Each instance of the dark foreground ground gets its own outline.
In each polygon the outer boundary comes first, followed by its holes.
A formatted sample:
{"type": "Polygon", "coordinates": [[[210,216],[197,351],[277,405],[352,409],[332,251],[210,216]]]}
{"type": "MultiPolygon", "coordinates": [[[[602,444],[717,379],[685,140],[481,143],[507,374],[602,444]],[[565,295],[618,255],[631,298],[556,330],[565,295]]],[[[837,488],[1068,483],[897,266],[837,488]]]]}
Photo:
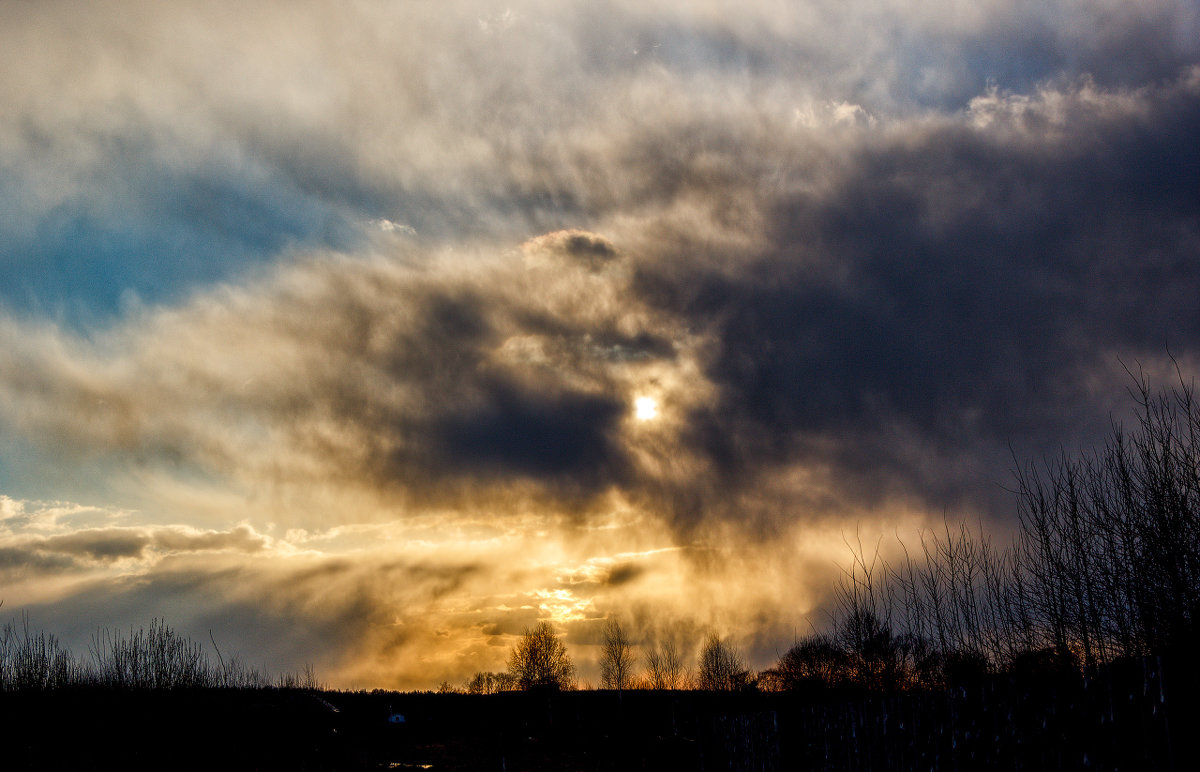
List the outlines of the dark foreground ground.
{"type": "Polygon", "coordinates": [[[323,770],[423,769],[444,770],[753,770],[1194,769],[1199,731],[1192,679],[1172,678],[1160,660],[1129,663],[1093,678],[988,679],[942,692],[889,696],[824,691],[798,695],[677,692],[586,692],[479,696],[448,694],[305,692],[279,690],[121,693],[92,690],[0,695],[0,769],[246,769],[323,770]],[[389,722],[394,713],[404,715],[404,723],[389,722]]]}

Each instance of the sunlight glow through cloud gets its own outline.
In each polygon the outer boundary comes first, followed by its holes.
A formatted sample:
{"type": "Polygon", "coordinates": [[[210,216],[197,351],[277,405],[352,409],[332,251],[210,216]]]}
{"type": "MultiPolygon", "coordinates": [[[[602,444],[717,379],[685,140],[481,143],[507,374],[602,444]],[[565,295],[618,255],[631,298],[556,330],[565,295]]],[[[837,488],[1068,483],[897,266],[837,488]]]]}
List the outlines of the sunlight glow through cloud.
{"type": "Polygon", "coordinates": [[[640,396],[635,399],[635,415],[638,420],[645,421],[653,420],[658,417],[658,403],[653,397],[645,396],[640,396]]]}

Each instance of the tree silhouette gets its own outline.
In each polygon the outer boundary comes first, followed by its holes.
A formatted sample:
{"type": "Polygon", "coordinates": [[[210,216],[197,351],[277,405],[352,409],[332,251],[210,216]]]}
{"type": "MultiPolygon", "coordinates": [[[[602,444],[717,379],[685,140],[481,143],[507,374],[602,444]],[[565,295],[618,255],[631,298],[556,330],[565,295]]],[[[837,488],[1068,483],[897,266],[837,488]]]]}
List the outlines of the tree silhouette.
{"type": "MultiPolygon", "coordinates": [[[[905,546],[903,559],[890,566],[880,555],[851,544],[854,561],[836,590],[831,644],[846,658],[848,682],[880,690],[967,683],[1001,670],[1046,674],[1095,669],[1124,658],[1172,654],[1191,661],[1200,642],[1200,405],[1192,384],[1180,372],[1178,386],[1154,390],[1144,374],[1134,375],[1135,419],[1128,428],[1114,420],[1109,438],[1094,451],[1020,464],[1016,471],[1019,528],[1010,547],[996,546],[984,532],[963,525],[921,532],[916,557],[905,546]]],[[[769,676],[773,687],[807,668],[798,650],[787,654],[769,676]]]]}
{"type": "Polygon", "coordinates": [[[523,690],[540,689],[564,690],[573,687],[575,670],[564,645],[549,622],[541,622],[532,630],[526,629],[522,637],[514,646],[509,656],[508,669],[515,681],[516,687],[523,690]]]}
{"type": "Polygon", "coordinates": [[[752,681],[751,675],[744,663],[740,654],[734,646],[714,633],[708,637],[701,652],[698,679],[699,688],[712,691],[735,691],[748,687],[752,681]]]}
{"type": "Polygon", "coordinates": [[[1026,622],[1036,646],[1079,656],[1086,668],[1121,657],[1177,652],[1190,657],[1200,636],[1200,408],[1192,384],[1180,373],[1178,386],[1155,393],[1144,375],[1136,376],[1132,392],[1138,407],[1137,421],[1129,431],[1115,423],[1108,441],[1098,452],[1073,459],[1064,456],[1037,469],[1031,463],[1018,472],[1022,537],[1017,550],[1027,589],[1019,601],[1030,610],[1026,622]]]}
{"type": "Polygon", "coordinates": [[[676,644],[673,640],[666,640],[660,642],[645,653],[647,670],[646,683],[649,688],[654,689],[670,690],[686,688],[689,678],[684,666],[676,644]]]}
{"type": "Polygon", "coordinates": [[[611,618],[605,625],[603,646],[600,660],[602,684],[604,688],[621,691],[629,687],[633,676],[633,670],[636,660],[632,645],[619,622],[611,618]]]}
{"type": "Polygon", "coordinates": [[[808,688],[832,687],[842,683],[848,679],[850,666],[849,659],[843,650],[828,636],[815,634],[796,642],[780,659],[776,667],[763,674],[772,689],[787,691],[808,688]]]}
{"type": "Polygon", "coordinates": [[[479,671],[475,673],[467,684],[465,689],[468,694],[493,694],[513,690],[516,686],[515,680],[512,674],[507,672],[499,673],[479,671]]]}

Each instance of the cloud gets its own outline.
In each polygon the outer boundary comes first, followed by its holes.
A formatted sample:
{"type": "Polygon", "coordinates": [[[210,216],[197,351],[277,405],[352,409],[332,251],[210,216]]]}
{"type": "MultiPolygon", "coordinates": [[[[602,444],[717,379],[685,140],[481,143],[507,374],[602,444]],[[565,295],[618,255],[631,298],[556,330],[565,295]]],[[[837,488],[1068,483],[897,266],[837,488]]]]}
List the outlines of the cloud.
{"type": "MultiPolygon", "coordinates": [[[[968,447],[979,454],[979,468],[996,468],[986,455],[1018,440],[1028,453],[1050,449],[1069,433],[1079,438],[1105,428],[1110,405],[1094,393],[1097,375],[1111,371],[1118,356],[1159,357],[1168,336],[1172,347],[1191,350],[1196,333],[1189,323],[1198,276],[1192,258],[1200,246],[1190,225],[1198,200],[1177,183],[1177,170],[1197,165],[1189,139],[1200,105],[1193,70],[1161,88],[1104,92],[1089,82],[1067,91],[1044,91],[1029,101],[986,97],[989,107],[1004,106],[985,129],[958,118],[893,125],[864,135],[823,184],[782,193],[768,202],[764,230],[772,237],[758,249],[743,252],[738,270],[696,259],[686,232],[671,231],[682,244],[679,260],[648,264],[639,276],[641,292],[691,320],[712,319],[715,355],[706,371],[720,393],[719,401],[694,415],[692,439],[734,474],[799,455],[834,464],[851,478],[865,473],[873,479],[861,490],[888,490],[887,481],[908,480],[936,501],[938,491],[965,481],[956,479],[951,459],[968,447]],[[943,457],[924,469],[919,456],[943,457]]],[[[1101,376],[1114,394],[1121,382],[1101,376]]]]}
{"type": "Polygon", "coordinates": [[[105,562],[113,561],[123,558],[136,558],[141,557],[149,542],[145,534],[125,529],[110,529],[106,530],[85,530],[66,535],[53,537],[28,545],[34,549],[47,552],[55,552],[105,562]]]}
{"type": "Polygon", "coordinates": [[[60,573],[74,569],[77,565],[70,557],[62,554],[48,555],[21,548],[7,547],[0,547],[0,574],[11,580],[17,576],[32,574],[36,576],[43,576],[60,573]]]}
{"type": "MultiPolygon", "coordinates": [[[[1197,333],[1186,324],[1196,288],[1195,202],[1178,170],[1194,166],[1199,82],[1191,69],[1167,84],[1106,91],[1092,81],[1024,96],[989,90],[962,113],[839,132],[765,133],[743,145],[726,144],[723,119],[681,144],[669,142],[637,152],[656,210],[599,217],[613,237],[582,230],[560,230],[517,245],[475,246],[465,253],[392,243],[386,256],[321,255],[277,267],[244,286],[215,289],[174,307],[146,310],[89,341],[53,326],[6,321],[5,392],[9,423],[54,448],[154,465],[165,461],[258,488],[355,490],[409,508],[554,506],[587,512],[614,490],[688,528],[710,516],[766,525],[801,515],[753,495],[792,467],[824,470],[828,483],[816,498],[804,489],[777,492],[817,510],[874,507],[896,495],[997,514],[997,462],[1015,440],[1035,452],[1106,427],[1110,404],[1095,399],[1120,355],[1155,356],[1169,330],[1173,349],[1189,354],[1197,333]],[[631,421],[633,401],[648,389],[658,395],[664,418],[647,427],[631,421]],[[760,166],[765,158],[787,159],[779,186],[764,193],[760,166]],[[788,157],[795,144],[818,149],[788,157]]],[[[661,136],[615,134],[617,157],[661,136]]]]}
{"type": "Polygon", "coordinates": [[[692,147],[705,124],[736,121],[728,141],[748,141],[782,117],[831,111],[835,120],[959,110],[990,81],[1016,94],[1090,74],[1102,88],[1133,88],[1170,79],[1196,61],[1199,19],[1187,0],[1146,3],[979,3],[968,12],[952,2],[923,5],[864,0],[826,9],[804,3],[749,2],[734,16],[713,5],[670,2],[610,4],[602,11],[541,2],[516,2],[499,17],[484,3],[460,2],[445,13],[368,1],[347,12],[316,3],[258,3],[235,17],[202,3],[138,4],[134,23],[127,4],[97,3],[84,10],[53,3],[4,12],[4,68],[18,74],[4,86],[0,138],[5,168],[0,299],[23,312],[61,314],[81,327],[122,313],[122,296],[170,304],[215,281],[233,280],[293,249],[359,250],[368,239],[356,222],[402,223],[430,241],[482,236],[512,239],[583,224],[594,215],[646,207],[642,187],[671,181],[698,161],[654,163],[656,148],[619,147],[630,134],[692,147]],[[62,283],[64,273],[88,279],[62,283]]]}
{"type": "Polygon", "coordinates": [[[568,259],[581,261],[593,270],[598,270],[619,256],[614,245],[603,236],[576,229],[552,232],[528,241],[521,247],[527,256],[535,257],[543,255],[560,256],[568,259]]]}
{"type": "Polygon", "coordinates": [[[273,546],[270,539],[244,524],[225,531],[203,530],[188,526],[118,525],[99,527],[58,527],[49,533],[35,525],[15,523],[10,519],[5,522],[10,526],[0,533],[0,548],[6,551],[5,565],[12,570],[45,567],[97,568],[119,564],[126,569],[153,564],[167,557],[181,554],[213,551],[252,553],[263,551],[273,546]]]}
{"type": "Polygon", "coordinates": [[[524,478],[565,502],[577,495],[591,496],[634,476],[634,462],[622,440],[631,406],[630,389],[656,367],[672,367],[678,354],[675,331],[650,308],[633,308],[623,294],[627,276],[526,266],[515,252],[475,261],[467,274],[453,258],[420,267],[374,261],[318,260],[282,271],[253,289],[215,293],[182,308],[146,313],[93,346],[49,328],[34,331],[10,322],[4,359],[10,422],[57,450],[80,456],[114,456],[142,464],[173,463],[262,484],[358,486],[420,504],[474,499],[524,478]]]}

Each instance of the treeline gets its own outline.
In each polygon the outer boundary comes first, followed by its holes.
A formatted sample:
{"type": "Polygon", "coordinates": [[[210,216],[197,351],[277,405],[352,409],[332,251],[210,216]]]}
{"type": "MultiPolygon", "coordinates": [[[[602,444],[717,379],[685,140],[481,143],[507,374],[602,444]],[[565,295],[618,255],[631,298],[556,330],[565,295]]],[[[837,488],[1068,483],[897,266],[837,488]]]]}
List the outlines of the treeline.
{"type": "Polygon", "coordinates": [[[160,620],[154,620],[148,628],[125,631],[102,629],[93,635],[88,658],[79,658],[49,633],[30,631],[28,619],[24,617],[20,623],[8,622],[0,630],[0,692],[28,692],[78,688],[96,688],[126,690],[170,690],[216,688],[245,689],[283,688],[312,690],[322,688],[311,665],[296,673],[284,673],[274,677],[262,670],[246,664],[238,657],[224,658],[213,643],[215,658],[210,656],[202,644],[177,633],[160,620]]]}
{"type": "Polygon", "coordinates": [[[1200,416],[1191,385],[1182,381],[1173,389],[1154,393],[1143,378],[1135,382],[1137,422],[1130,431],[1115,423],[1105,443],[1094,452],[1021,467],[1016,472],[1019,528],[1014,541],[1000,549],[981,531],[963,527],[925,535],[903,560],[890,563],[860,551],[839,590],[833,632],[799,641],[769,674],[776,684],[855,682],[874,689],[938,686],[999,671],[1079,671],[1086,673],[1120,660],[1156,655],[1194,658],[1200,609],[1200,416]]]}
{"type": "MultiPolygon", "coordinates": [[[[752,672],[733,643],[711,634],[701,647],[693,668],[672,640],[638,650],[619,623],[611,619],[605,628],[600,662],[602,688],[786,691],[845,687],[884,692],[943,687],[1002,673],[1022,675],[1085,674],[1115,662],[1154,655],[1193,660],[1200,638],[1200,413],[1192,385],[1181,378],[1177,387],[1155,392],[1144,377],[1137,377],[1131,390],[1137,407],[1135,424],[1130,430],[1115,422],[1103,446],[1090,453],[1026,464],[1015,471],[1019,526],[1013,541],[998,547],[982,529],[946,526],[939,532],[926,532],[891,561],[859,547],[836,592],[828,631],[800,639],[768,670],[752,672]]],[[[527,632],[511,652],[506,673],[478,673],[461,689],[473,694],[532,688],[575,688],[574,667],[549,623],[527,632]]]]}
{"type": "MultiPolygon", "coordinates": [[[[708,637],[701,652],[697,668],[693,669],[684,659],[674,640],[662,641],[645,649],[644,658],[645,670],[639,670],[636,647],[619,621],[610,620],[605,624],[601,660],[601,688],[621,691],[626,689],[665,690],[697,689],[715,691],[737,690],[754,685],[756,678],[733,643],[714,635],[708,637]]],[[[592,687],[576,683],[574,665],[564,645],[549,622],[543,622],[532,629],[527,629],[511,650],[507,672],[478,672],[460,689],[444,681],[439,691],[484,694],[523,690],[570,690],[592,687]]]]}

